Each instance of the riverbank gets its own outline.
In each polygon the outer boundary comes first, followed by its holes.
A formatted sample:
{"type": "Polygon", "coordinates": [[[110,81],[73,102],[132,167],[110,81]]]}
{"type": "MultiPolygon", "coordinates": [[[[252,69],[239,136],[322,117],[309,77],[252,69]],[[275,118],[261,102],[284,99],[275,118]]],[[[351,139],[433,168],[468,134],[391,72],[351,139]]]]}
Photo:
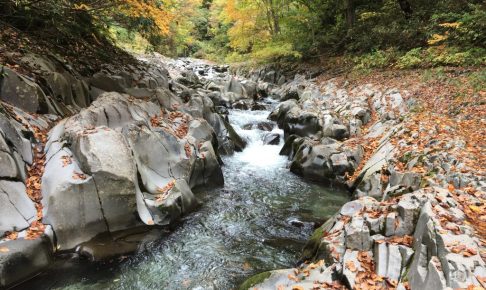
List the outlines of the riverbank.
{"type": "MultiPolygon", "coordinates": [[[[278,177],[254,180],[256,172],[248,175],[250,185],[278,181],[279,175],[294,181],[283,169],[287,155],[289,170],[296,175],[338,188],[349,188],[355,200],[344,207],[314,234],[300,260],[310,262],[299,269],[276,272],[262,286],[299,286],[299,279],[312,276],[310,270],[323,269],[315,278],[323,287],[344,285],[357,289],[364,283],[376,283],[378,287],[411,287],[416,290],[431,285],[458,287],[484,284],[484,137],[484,90],[474,85],[473,73],[456,69],[426,73],[422,71],[380,72],[361,77],[327,75],[323,68],[299,66],[283,69],[274,67],[245,71],[195,60],[170,60],[159,55],[145,56],[120,65],[98,65],[99,71],[78,71],[63,57],[20,51],[9,53],[2,52],[2,108],[2,197],[9,202],[2,203],[2,241],[0,245],[2,286],[12,285],[47,268],[55,252],[86,256],[93,261],[122,256],[163,237],[199,206],[196,190],[199,186],[220,187],[226,178],[223,163],[233,164],[223,156],[239,151],[253,162],[279,162],[278,177]],[[285,142],[279,156],[261,153],[260,148],[250,146],[257,140],[271,144],[285,142]],[[264,111],[259,124],[242,124],[246,112],[264,111]],[[274,132],[272,122],[262,122],[267,116],[283,130],[274,132]]],[[[258,271],[290,266],[298,245],[286,253],[282,235],[262,254],[273,262],[241,265],[240,256],[236,268],[244,268],[237,281],[258,271]],[[284,250],[285,263],[274,262],[281,254],[284,250]]],[[[276,216],[286,220],[277,230],[290,235],[302,221],[284,218],[300,212],[294,209],[289,212],[272,214],[263,226],[268,226],[276,216]]],[[[326,210],[308,213],[302,231],[297,230],[300,244],[314,224],[331,214],[326,210]]],[[[277,190],[292,194],[291,203],[309,206],[299,202],[305,183],[277,190]]],[[[304,198],[327,207],[332,195],[324,194],[325,199],[311,197],[321,188],[304,198]]],[[[253,207],[264,212],[276,210],[271,202],[266,208],[253,207]]],[[[258,194],[250,202],[267,198],[258,194]]],[[[242,200],[241,208],[252,206],[242,200]]],[[[227,176],[239,170],[237,164],[227,176]]],[[[242,181],[235,177],[234,188],[242,181]]]]}
{"type": "Polygon", "coordinates": [[[283,289],[305,289],[315,287],[324,289],[346,287],[363,290],[367,287],[390,288],[432,289],[484,287],[485,266],[484,215],[485,184],[484,159],[484,87],[477,86],[474,78],[483,73],[480,69],[471,71],[455,68],[443,69],[429,71],[383,71],[365,76],[321,76],[303,86],[301,80],[289,85],[284,93],[291,100],[284,102],[271,114],[287,132],[289,149],[282,152],[291,158],[291,166],[297,174],[349,185],[355,200],[345,205],[338,214],[317,231],[303,252],[302,260],[307,262],[298,268],[271,272],[248,281],[244,286],[262,289],[272,289],[279,286],[283,289]],[[343,141],[329,141],[329,137],[343,141]]]}

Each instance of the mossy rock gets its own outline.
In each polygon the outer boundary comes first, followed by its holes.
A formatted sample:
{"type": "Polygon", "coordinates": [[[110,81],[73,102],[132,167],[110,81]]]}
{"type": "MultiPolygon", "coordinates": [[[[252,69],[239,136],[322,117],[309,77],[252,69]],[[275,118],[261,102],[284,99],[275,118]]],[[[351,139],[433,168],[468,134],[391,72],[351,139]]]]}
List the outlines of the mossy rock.
{"type": "Polygon", "coordinates": [[[241,290],[247,290],[256,285],[263,282],[265,280],[270,277],[272,273],[271,271],[267,271],[267,272],[260,273],[251,277],[244,281],[238,289],[241,290]]]}
{"type": "Polygon", "coordinates": [[[307,242],[303,249],[301,259],[302,261],[309,260],[313,259],[320,245],[322,236],[323,236],[323,228],[322,226],[318,228],[317,228],[307,242]]]}
{"type": "Polygon", "coordinates": [[[321,259],[326,256],[325,247],[322,247],[322,242],[321,242],[324,232],[330,231],[337,219],[338,215],[339,214],[335,214],[324,223],[323,225],[316,229],[310,238],[307,242],[303,249],[301,257],[301,261],[315,261],[321,259]]]}

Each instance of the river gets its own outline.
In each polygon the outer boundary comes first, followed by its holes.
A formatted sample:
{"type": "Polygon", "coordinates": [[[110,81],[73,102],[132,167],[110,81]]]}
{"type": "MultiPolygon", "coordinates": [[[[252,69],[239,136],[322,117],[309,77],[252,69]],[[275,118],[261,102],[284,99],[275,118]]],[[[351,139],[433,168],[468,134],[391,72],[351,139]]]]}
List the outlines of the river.
{"type": "MultiPolygon", "coordinates": [[[[313,231],[315,226],[333,214],[349,199],[345,192],[305,181],[287,170],[287,157],[278,155],[284,140],[278,145],[263,145],[262,138],[267,132],[247,125],[267,121],[268,111],[252,111],[230,110],[229,118],[238,133],[249,141],[245,150],[223,158],[224,164],[225,187],[216,189],[201,189],[194,191],[203,204],[197,211],[184,218],[182,223],[153,243],[146,249],[128,257],[124,257],[108,263],[94,263],[81,259],[59,259],[49,270],[21,285],[18,289],[234,289],[249,276],[271,269],[293,267],[298,260],[301,249],[313,231]]],[[[277,127],[271,133],[284,134],[277,127]]],[[[275,105],[270,100],[269,107],[275,105]]]]}

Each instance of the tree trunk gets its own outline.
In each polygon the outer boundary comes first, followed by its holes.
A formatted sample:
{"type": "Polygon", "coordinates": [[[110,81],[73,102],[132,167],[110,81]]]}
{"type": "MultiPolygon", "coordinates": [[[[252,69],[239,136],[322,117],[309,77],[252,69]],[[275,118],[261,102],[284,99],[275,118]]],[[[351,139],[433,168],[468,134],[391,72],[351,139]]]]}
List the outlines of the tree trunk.
{"type": "Polygon", "coordinates": [[[406,18],[408,19],[412,16],[413,12],[411,5],[407,0],[398,0],[398,3],[401,9],[404,13],[406,18]]]}
{"type": "Polygon", "coordinates": [[[350,28],[354,26],[356,17],[355,12],[354,0],[346,0],[346,19],[347,27],[350,28]]]}

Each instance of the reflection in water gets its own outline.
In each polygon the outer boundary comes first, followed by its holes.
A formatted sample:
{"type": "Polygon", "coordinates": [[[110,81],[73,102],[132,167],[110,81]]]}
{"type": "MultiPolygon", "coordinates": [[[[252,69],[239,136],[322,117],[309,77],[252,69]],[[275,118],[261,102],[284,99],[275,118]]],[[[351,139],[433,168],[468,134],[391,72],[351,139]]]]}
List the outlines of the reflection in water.
{"type": "MultiPolygon", "coordinates": [[[[297,261],[300,250],[313,230],[315,220],[322,220],[336,212],[348,197],[345,193],[305,182],[292,174],[286,168],[286,157],[278,155],[281,146],[271,145],[263,145],[262,138],[267,132],[256,129],[244,130],[245,125],[265,121],[269,111],[243,111],[233,110],[230,115],[230,120],[239,134],[248,139],[248,147],[242,152],[224,158],[225,188],[197,190],[196,194],[204,205],[196,212],[185,218],[184,222],[171,233],[144,251],[122,261],[107,265],[94,265],[80,261],[62,261],[49,272],[30,282],[36,288],[73,289],[234,289],[247,277],[260,272],[272,269],[292,266],[297,261]]],[[[273,129],[273,133],[283,134],[279,129],[273,129]]]]}

